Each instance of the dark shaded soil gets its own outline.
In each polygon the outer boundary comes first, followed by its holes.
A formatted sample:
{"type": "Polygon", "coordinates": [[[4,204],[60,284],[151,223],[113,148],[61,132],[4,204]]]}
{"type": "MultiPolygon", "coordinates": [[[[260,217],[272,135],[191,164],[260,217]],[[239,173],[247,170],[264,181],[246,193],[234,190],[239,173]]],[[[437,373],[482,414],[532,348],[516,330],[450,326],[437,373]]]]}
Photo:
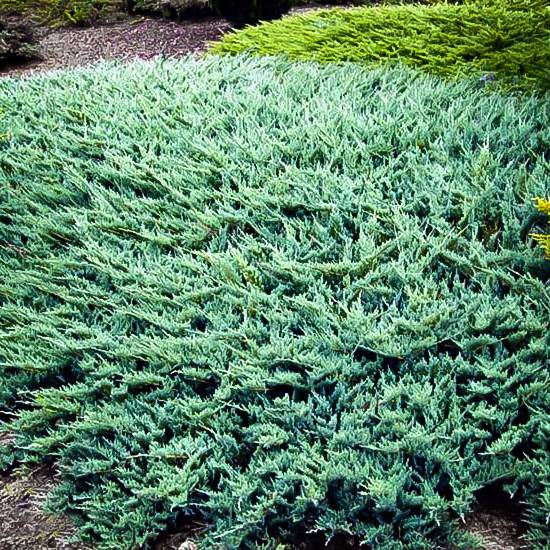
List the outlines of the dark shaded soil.
{"type": "Polygon", "coordinates": [[[467,516],[464,526],[465,531],[474,535],[480,542],[483,550],[512,550],[526,549],[530,548],[522,539],[526,526],[519,521],[522,511],[521,501],[517,498],[512,499],[499,483],[484,488],[476,492],[477,507],[473,513],[467,516]]]}
{"type": "Polygon", "coordinates": [[[501,510],[493,511],[482,509],[477,511],[468,517],[465,524],[464,529],[475,536],[481,543],[482,550],[517,550],[530,548],[520,538],[523,531],[516,515],[512,515],[501,510]]]}

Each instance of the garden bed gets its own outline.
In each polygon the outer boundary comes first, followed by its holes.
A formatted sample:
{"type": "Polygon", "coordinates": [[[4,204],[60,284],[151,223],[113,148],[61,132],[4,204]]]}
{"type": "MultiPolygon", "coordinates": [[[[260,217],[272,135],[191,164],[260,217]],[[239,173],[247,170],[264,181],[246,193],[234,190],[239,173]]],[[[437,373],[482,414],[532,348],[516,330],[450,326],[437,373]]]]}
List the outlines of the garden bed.
{"type": "MultiPolygon", "coordinates": [[[[39,43],[37,59],[23,62],[19,60],[9,65],[0,66],[0,77],[30,75],[46,71],[90,65],[103,60],[119,60],[128,61],[136,59],[148,60],[159,56],[168,57],[179,57],[196,54],[206,50],[210,42],[216,40],[233,28],[225,19],[212,16],[190,16],[181,20],[171,20],[155,16],[130,16],[118,13],[88,26],[66,26],[52,29],[42,25],[37,28],[39,43]]],[[[302,13],[328,7],[319,3],[293,8],[292,13],[302,13]]]]}
{"type": "Polygon", "coordinates": [[[209,42],[218,38],[230,29],[230,25],[222,19],[213,17],[189,19],[184,21],[174,21],[153,17],[128,17],[123,20],[108,24],[99,24],[84,28],[66,27],[50,30],[42,29],[42,37],[40,43],[40,54],[42,59],[21,64],[17,63],[0,70],[0,76],[9,76],[26,75],[50,70],[68,68],[92,64],[102,60],[114,60],[151,59],[158,56],[175,57],[188,55],[203,51],[209,42]]]}
{"type": "Polygon", "coordinates": [[[550,262],[548,150],[548,6],[539,0],[487,0],[483,4],[391,7],[322,11],[230,33],[209,51],[233,55],[195,55],[230,26],[216,17],[175,22],[136,16],[84,29],[47,30],[42,39],[43,61],[9,69],[5,75],[35,74],[33,78],[0,80],[0,421],[0,548],[194,550],[198,548],[273,548],[356,550],[362,545],[382,550],[473,549],[478,541],[485,550],[543,549],[550,537],[546,508],[550,498],[550,406],[547,377],[550,262]],[[84,544],[70,542],[75,520],[84,544]]]}

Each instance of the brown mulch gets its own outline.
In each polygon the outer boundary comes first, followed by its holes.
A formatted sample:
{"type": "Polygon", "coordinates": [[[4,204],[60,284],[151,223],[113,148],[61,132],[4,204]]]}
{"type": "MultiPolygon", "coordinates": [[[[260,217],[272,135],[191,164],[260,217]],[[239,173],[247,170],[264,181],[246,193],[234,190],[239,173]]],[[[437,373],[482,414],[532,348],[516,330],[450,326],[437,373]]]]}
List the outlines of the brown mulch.
{"type": "Polygon", "coordinates": [[[483,550],[517,550],[530,548],[521,538],[523,531],[516,514],[502,510],[488,510],[482,509],[471,514],[466,520],[464,530],[475,535],[477,539],[481,542],[483,550]]]}
{"type": "Polygon", "coordinates": [[[42,506],[48,494],[54,487],[57,482],[56,478],[51,469],[43,467],[24,474],[0,474],[0,550],[87,550],[91,547],[70,542],[76,531],[75,527],[67,517],[56,517],[42,513],[42,506]]]}
{"type": "Polygon", "coordinates": [[[232,27],[225,20],[214,17],[176,21],[150,17],[130,17],[120,22],[83,28],[61,28],[46,32],[40,41],[41,60],[0,68],[0,76],[17,76],[58,69],[87,65],[106,59],[132,60],[137,59],[150,59],[160,56],[174,56],[179,57],[204,51],[208,42],[218,38],[232,27]]]}

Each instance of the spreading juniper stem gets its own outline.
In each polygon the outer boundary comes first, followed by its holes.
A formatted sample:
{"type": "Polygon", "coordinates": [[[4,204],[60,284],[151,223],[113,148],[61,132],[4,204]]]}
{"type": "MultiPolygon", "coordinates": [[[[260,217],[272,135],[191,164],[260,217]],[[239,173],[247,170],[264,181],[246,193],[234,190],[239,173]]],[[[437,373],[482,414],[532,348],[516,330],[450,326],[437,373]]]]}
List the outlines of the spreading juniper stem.
{"type": "Polygon", "coordinates": [[[547,191],[550,112],[546,98],[491,95],[476,82],[449,83],[402,68],[368,72],[354,65],[328,66],[271,59],[210,57],[204,60],[110,65],[0,83],[0,407],[17,442],[1,451],[1,463],[56,461],[64,480],[51,505],[78,514],[83,535],[101,548],[147,546],[161,531],[199,519],[209,526],[199,543],[205,548],[274,548],[280,542],[297,545],[305,536],[367,542],[382,550],[431,548],[457,538],[450,520],[471,508],[476,490],[494,482],[520,492],[529,507],[530,537],[541,546],[548,534],[545,512],[548,495],[548,262],[532,238],[533,198],[547,191]]]}
{"type": "Polygon", "coordinates": [[[438,4],[428,6],[408,5],[365,7],[354,9],[334,9],[289,16],[277,21],[227,34],[221,41],[212,45],[211,52],[233,54],[247,52],[259,55],[284,55],[292,59],[325,62],[351,61],[372,65],[400,62],[445,77],[462,76],[494,79],[498,85],[520,89],[550,89],[550,9],[546,0],[485,0],[464,5],[438,4]]]}

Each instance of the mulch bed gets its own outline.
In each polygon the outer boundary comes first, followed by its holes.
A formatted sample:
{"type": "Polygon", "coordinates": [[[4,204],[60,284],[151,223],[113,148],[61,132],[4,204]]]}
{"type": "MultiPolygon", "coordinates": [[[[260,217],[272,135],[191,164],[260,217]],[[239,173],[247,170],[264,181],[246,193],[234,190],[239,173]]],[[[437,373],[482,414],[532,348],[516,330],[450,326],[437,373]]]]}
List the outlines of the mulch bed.
{"type": "Polygon", "coordinates": [[[520,538],[523,533],[522,525],[518,522],[517,514],[500,510],[493,510],[481,509],[473,513],[466,519],[465,530],[477,536],[482,542],[482,550],[517,550],[531,548],[520,538]]]}
{"type": "Polygon", "coordinates": [[[90,550],[86,545],[70,542],[76,530],[69,518],[63,516],[55,517],[42,513],[42,506],[48,494],[55,486],[57,480],[51,469],[42,467],[23,475],[0,475],[0,550],[90,550]]]}
{"type": "Polygon", "coordinates": [[[203,52],[209,42],[218,38],[232,27],[224,20],[213,17],[181,21],[170,21],[165,19],[149,17],[129,17],[121,22],[84,28],[64,28],[47,31],[40,41],[41,60],[0,68],[0,76],[17,76],[58,69],[87,65],[106,59],[116,59],[129,61],[135,59],[150,59],[160,56],[181,56],[203,52]]]}
{"type": "MultiPolygon", "coordinates": [[[[233,27],[225,20],[218,17],[200,17],[177,21],[147,16],[120,16],[115,22],[99,24],[84,28],[67,27],[56,29],[39,29],[41,59],[29,62],[0,67],[0,77],[27,75],[39,72],[89,65],[104,60],[120,60],[129,61],[137,59],[149,60],[159,56],[168,57],[178,57],[200,53],[206,50],[208,43],[217,39],[233,27]]],[[[332,6],[319,4],[297,8],[293,11],[300,12],[332,6]]]]}

